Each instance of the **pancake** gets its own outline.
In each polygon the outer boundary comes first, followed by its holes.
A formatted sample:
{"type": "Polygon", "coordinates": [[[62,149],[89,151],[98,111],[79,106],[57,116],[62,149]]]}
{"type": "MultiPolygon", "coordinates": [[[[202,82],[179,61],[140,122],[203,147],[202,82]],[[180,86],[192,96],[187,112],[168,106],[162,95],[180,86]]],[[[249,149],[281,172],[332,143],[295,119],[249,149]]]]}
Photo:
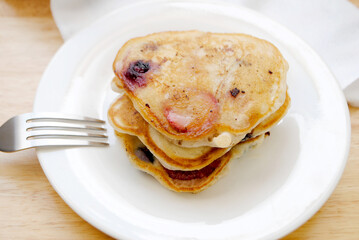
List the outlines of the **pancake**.
{"type": "MultiPolygon", "coordinates": [[[[277,110],[266,118],[256,126],[252,130],[252,131],[246,134],[244,138],[235,137],[232,141],[231,145],[229,146],[231,147],[239,142],[249,138],[251,137],[255,137],[270,131],[270,129],[276,125],[286,114],[288,111],[290,106],[291,100],[287,92],[285,101],[283,105],[277,110]]],[[[194,145],[190,145],[192,144],[187,145],[188,142],[183,141],[179,140],[168,139],[168,140],[176,145],[178,145],[184,147],[190,147],[194,145]]]]}
{"type": "Polygon", "coordinates": [[[108,116],[109,121],[116,131],[132,135],[137,136],[165,167],[169,169],[194,170],[202,168],[206,166],[229,151],[231,148],[214,148],[206,146],[191,148],[186,148],[174,144],[161,134],[159,133],[146,122],[133,106],[131,100],[125,95],[123,95],[114,102],[109,109],[108,116]]]}
{"type": "Polygon", "coordinates": [[[115,92],[122,94],[124,93],[124,91],[123,86],[118,85],[118,81],[119,81],[117,77],[115,76],[111,82],[111,89],[115,92]]]}
{"type": "MultiPolygon", "coordinates": [[[[133,106],[131,101],[125,94],[114,101],[108,112],[108,118],[110,123],[116,131],[136,136],[138,137],[156,158],[160,161],[162,165],[169,169],[180,170],[186,171],[200,169],[206,166],[226,153],[231,148],[216,148],[204,146],[203,147],[189,148],[181,146],[179,141],[172,141],[152,128],[142,117],[133,106]]],[[[261,123],[249,134],[244,138],[255,137],[268,131],[284,116],[288,108],[290,100],[288,96],[284,104],[274,113],[264,121],[261,123]]]]}
{"type": "Polygon", "coordinates": [[[208,146],[226,148],[232,146],[238,142],[256,126],[282,106],[286,98],[286,73],[289,66],[277,48],[267,41],[243,34],[229,34],[207,33],[196,31],[185,31],[183,32],[167,32],[157,33],[129,40],[119,51],[113,65],[114,70],[117,80],[114,84],[117,89],[123,89],[130,98],[137,110],[148,123],[159,132],[170,139],[181,140],[186,147],[208,146]]]}
{"type": "Polygon", "coordinates": [[[283,105],[275,112],[268,117],[266,118],[252,130],[251,135],[253,136],[257,136],[267,132],[274,126],[286,115],[288,111],[290,106],[291,100],[288,94],[289,93],[287,93],[285,101],[283,105]]]}
{"type": "Polygon", "coordinates": [[[144,145],[137,137],[120,133],[116,134],[122,139],[130,160],[137,168],[151,175],[164,186],[173,191],[178,192],[186,192],[197,193],[207,188],[215,183],[222,174],[226,166],[231,159],[238,158],[248,149],[261,143],[264,139],[264,135],[259,136],[243,143],[239,143],[224,155],[201,170],[191,171],[175,171],[164,168],[158,160],[150,154],[144,145]]]}

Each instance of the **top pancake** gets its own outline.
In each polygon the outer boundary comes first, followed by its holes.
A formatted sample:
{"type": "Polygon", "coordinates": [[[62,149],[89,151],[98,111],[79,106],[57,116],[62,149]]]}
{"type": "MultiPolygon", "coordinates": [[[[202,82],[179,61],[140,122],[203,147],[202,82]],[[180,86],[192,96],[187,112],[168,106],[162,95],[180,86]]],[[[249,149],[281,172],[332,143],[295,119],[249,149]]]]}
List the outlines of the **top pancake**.
{"type": "Polygon", "coordinates": [[[278,49],[267,41],[243,34],[227,34],[207,33],[196,31],[187,31],[183,32],[167,32],[157,33],[129,40],[118,52],[113,67],[118,80],[115,83],[119,89],[124,89],[133,102],[135,108],[150,125],[170,139],[192,141],[197,146],[214,146],[208,142],[215,142],[217,147],[226,147],[231,145],[235,139],[241,139],[265,118],[275,111],[284,103],[286,96],[286,74],[288,66],[278,49]]]}

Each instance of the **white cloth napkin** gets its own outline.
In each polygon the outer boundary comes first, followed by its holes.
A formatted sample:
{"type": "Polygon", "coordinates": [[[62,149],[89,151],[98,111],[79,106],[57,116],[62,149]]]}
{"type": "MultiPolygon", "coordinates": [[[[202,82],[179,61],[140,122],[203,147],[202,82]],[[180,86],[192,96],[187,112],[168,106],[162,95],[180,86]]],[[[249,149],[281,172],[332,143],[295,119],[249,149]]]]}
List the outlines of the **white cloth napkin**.
{"type": "MultiPolygon", "coordinates": [[[[348,101],[351,105],[359,107],[359,9],[347,0],[266,0],[225,0],[225,1],[239,4],[257,11],[268,16],[287,27],[298,35],[314,48],[329,66],[338,80],[345,94],[348,101]]],[[[77,32],[102,16],[124,5],[133,3],[135,1],[117,0],[51,0],[51,9],[56,23],[64,39],[68,39],[77,32]]]]}

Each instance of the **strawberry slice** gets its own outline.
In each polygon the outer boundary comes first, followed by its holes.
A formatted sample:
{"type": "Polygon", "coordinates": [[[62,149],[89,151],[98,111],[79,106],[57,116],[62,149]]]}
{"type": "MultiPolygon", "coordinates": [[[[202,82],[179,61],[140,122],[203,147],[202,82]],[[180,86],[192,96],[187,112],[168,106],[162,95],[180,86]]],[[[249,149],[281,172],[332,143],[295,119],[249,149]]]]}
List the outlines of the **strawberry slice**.
{"type": "Polygon", "coordinates": [[[169,122],[171,126],[179,132],[186,132],[188,128],[189,125],[193,122],[193,118],[191,116],[187,116],[181,115],[182,114],[176,112],[172,109],[167,109],[166,116],[166,117],[169,122]]]}
{"type": "Polygon", "coordinates": [[[210,176],[216,169],[219,165],[220,165],[221,161],[220,159],[215,160],[215,161],[203,168],[198,170],[187,171],[175,170],[170,170],[164,167],[163,167],[167,173],[169,177],[173,179],[186,180],[200,179],[206,177],[210,176]]]}
{"type": "Polygon", "coordinates": [[[170,126],[175,130],[180,133],[187,133],[187,135],[199,135],[210,131],[213,125],[217,118],[219,109],[218,102],[211,93],[206,92],[195,89],[190,89],[177,89],[166,102],[164,109],[164,113],[167,119],[170,126]]]}

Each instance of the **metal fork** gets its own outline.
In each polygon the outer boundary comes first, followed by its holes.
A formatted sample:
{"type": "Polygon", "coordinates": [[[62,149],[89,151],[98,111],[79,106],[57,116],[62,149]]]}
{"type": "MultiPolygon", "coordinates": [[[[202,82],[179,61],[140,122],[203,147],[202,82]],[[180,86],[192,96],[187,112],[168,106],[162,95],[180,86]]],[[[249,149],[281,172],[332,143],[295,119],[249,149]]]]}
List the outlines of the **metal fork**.
{"type": "Polygon", "coordinates": [[[104,146],[108,145],[106,130],[104,127],[104,121],[92,118],[60,113],[28,113],[16,116],[5,122],[0,128],[0,151],[7,152],[12,152],[35,147],[58,146],[104,146]]]}

